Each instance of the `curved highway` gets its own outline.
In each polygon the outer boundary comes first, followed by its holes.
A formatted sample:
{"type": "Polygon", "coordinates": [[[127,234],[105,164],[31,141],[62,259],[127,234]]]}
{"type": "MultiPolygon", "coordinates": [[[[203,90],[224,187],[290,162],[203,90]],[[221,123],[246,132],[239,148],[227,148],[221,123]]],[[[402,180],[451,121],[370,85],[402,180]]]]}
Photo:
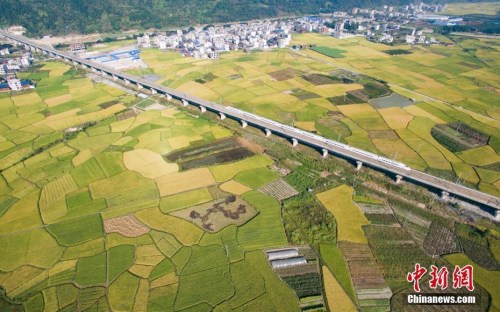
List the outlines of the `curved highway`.
{"type": "Polygon", "coordinates": [[[84,59],[66,52],[62,52],[46,46],[35,43],[24,37],[14,35],[0,31],[0,34],[26,46],[73,62],[74,64],[100,71],[104,74],[110,75],[114,78],[137,84],[141,87],[147,88],[154,92],[183,101],[185,105],[189,104],[224,115],[267,130],[280,135],[291,138],[295,141],[300,141],[333,154],[337,154],[347,158],[362,162],[371,166],[420,183],[495,209],[494,217],[500,218],[500,199],[494,196],[409,168],[405,165],[374,154],[351,147],[296,128],[292,127],[237,109],[225,106],[163,86],[150,82],[138,77],[109,68],[99,63],[84,59]]]}

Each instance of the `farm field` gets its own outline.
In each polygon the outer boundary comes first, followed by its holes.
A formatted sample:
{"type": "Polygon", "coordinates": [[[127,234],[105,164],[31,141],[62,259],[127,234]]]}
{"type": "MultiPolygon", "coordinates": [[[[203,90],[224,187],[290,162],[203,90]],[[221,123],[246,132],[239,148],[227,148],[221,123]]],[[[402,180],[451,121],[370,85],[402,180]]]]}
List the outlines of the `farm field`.
{"type": "Polygon", "coordinates": [[[496,2],[481,2],[477,3],[454,3],[448,4],[446,9],[442,14],[455,15],[481,14],[492,15],[496,15],[500,10],[500,3],[496,2]]]}
{"type": "Polygon", "coordinates": [[[320,202],[324,205],[327,210],[331,212],[337,221],[338,235],[338,241],[347,241],[355,243],[367,243],[366,239],[361,226],[369,223],[360,209],[352,200],[352,188],[346,185],[343,185],[331,190],[317,194],[316,195],[320,202]]]}
{"type": "Polygon", "coordinates": [[[496,169],[494,182],[483,180],[479,172],[489,169],[487,162],[476,160],[473,155],[480,155],[480,150],[462,156],[442,145],[430,135],[432,127],[460,121],[490,136],[488,155],[498,156],[499,109],[493,104],[497,96],[492,90],[500,87],[497,73],[491,69],[500,65],[500,61],[494,51],[490,51],[484,39],[456,39],[458,43],[455,47],[412,47],[409,54],[399,54],[391,55],[383,52],[392,49],[382,44],[372,43],[358,37],[341,40],[317,34],[303,34],[294,34],[292,44],[317,44],[320,51],[279,49],[268,51],[255,51],[248,54],[240,52],[223,53],[219,60],[199,60],[181,57],[175,52],[166,52],[155,49],[143,49],[142,56],[151,69],[160,77],[159,83],[217,102],[229,105],[335,139],[406,163],[412,167],[450,179],[466,178],[468,185],[498,195],[500,191],[495,183],[500,177],[496,169]],[[378,109],[372,98],[382,95],[373,83],[363,78],[354,82],[347,69],[387,82],[392,91],[397,92],[378,109]],[[464,48],[476,50],[472,55],[461,50],[464,48]],[[392,131],[392,136],[386,136],[381,132],[392,131]],[[209,73],[210,79],[202,80],[209,73]]]}
{"type": "Polygon", "coordinates": [[[232,136],[232,132],[202,117],[196,118],[172,107],[161,110],[150,110],[137,115],[124,112],[135,99],[106,86],[95,84],[63,63],[48,62],[36,72],[23,74],[40,76],[39,89],[15,96],[4,93],[0,95],[0,134],[2,139],[0,189],[0,287],[6,292],[0,299],[0,308],[9,299],[9,308],[20,304],[26,311],[55,310],[78,311],[90,310],[137,311],[179,311],[189,309],[200,311],[213,309],[223,311],[238,309],[252,311],[299,311],[298,299],[291,289],[272,272],[260,249],[287,246],[278,200],[257,190],[278,178],[278,174],[269,167],[274,161],[266,155],[239,154],[209,167],[205,165],[188,170],[163,157],[172,152],[203,150],[207,145],[232,136]],[[64,138],[64,128],[85,124],[74,133],[64,138]],[[191,222],[191,211],[198,213],[199,226],[191,222]]]}

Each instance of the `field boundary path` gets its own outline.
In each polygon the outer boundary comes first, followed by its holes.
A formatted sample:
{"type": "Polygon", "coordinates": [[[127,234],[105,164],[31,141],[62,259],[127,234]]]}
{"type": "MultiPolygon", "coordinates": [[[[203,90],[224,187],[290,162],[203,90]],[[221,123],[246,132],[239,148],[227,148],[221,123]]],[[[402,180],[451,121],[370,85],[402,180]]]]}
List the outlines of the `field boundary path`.
{"type": "Polygon", "coordinates": [[[183,106],[192,105],[198,107],[202,113],[209,110],[220,115],[221,119],[228,117],[240,121],[244,128],[249,124],[265,130],[267,137],[272,133],[291,139],[294,147],[299,141],[322,151],[324,156],[330,153],[358,162],[358,166],[364,163],[376,169],[394,174],[398,181],[405,178],[441,191],[444,200],[451,194],[490,207],[489,217],[500,221],[500,198],[493,196],[410,168],[402,164],[359,149],[354,148],[326,138],[253,114],[231,107],[221,105],[177,90],[162,86],[138,77],[109,68],[101,64],[78,57],[69,53],[59,51],[43,45],[37,44],[26,38],[2,32],[0,34],[32,50],[52,56],[96,72],[100,72],[104,76],[109,76],[116,80],[123,80],[126,85],[132,83],[136,84],[138,89],[148,89],[153,94],[164,96],[169,100],[174,99],[181,101],[183,106]]]}

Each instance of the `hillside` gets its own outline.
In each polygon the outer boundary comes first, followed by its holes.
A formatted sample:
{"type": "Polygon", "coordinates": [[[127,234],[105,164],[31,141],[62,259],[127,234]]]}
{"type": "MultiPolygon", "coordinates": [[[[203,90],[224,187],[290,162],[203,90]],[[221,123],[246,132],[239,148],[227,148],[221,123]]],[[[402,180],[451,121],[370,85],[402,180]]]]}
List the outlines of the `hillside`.
{"type": "Polygon", "coordinates": [[[113,0],[90,0],[86,1],[72,0],[51,0],[45,1],[23,0],[3,0],[0,15],[0,26],[21,25],[27,28],[29,35],[79,33],[108,32],[132,29],[164,28],[218,22],[238,21],[298,14],[312,14],[344,10],[357,6],[376,6],[386,4],[401,4],[410,1],[406,0],[334,0],[330,1],[310,0],[195,0],[186,1],[166,0],[148,0],[144,1],[134,0],[123,1],[113,0]]]}

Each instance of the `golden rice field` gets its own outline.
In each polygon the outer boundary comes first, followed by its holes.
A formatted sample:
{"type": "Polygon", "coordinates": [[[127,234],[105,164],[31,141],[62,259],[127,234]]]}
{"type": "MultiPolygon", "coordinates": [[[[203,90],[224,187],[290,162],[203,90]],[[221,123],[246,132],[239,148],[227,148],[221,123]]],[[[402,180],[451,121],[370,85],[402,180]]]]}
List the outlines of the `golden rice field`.
{"type": "MultiPolygon", "coordinates": [[[[74,311],[92,309],[124,310],[179,311],[191,306],[202,307],[209,304],[223,310],[231,304],[252,311],[260,311],[270,303],[262,298],[272,298],[273,302],[287,302],[287,311],[299,310],[297,296],[268,268],[256,270],[246,262],[260,263],[266,260],[248,252],[256,248],[273,248],[287,242],[281,221],[280,207],[275,200],[255,191],[253,185],[260,185],[259,177],[245,175],[245,185],[231,179],[238,174],[257,167],[260,175],[274,178],[277,174],[267,167],[274,161],[263,155],[182,171],[177,163],[166,161],[165,154],[187,147],[202,146],[234,135],[231,131],[203,118],[195,118],[172,107],[126,116],[121,114],[136,99],[118,90],[92,82],[81,73],[62,63],[48,62],[36,72],[22,74],[23,78],[40,79],[36,89],[19,95],[0,93],[0,247],[0,285],[8,298],[21,305],[25,311],[74,311]],[[190,222],[169,213],[218,199],[222,200],[233,194],[247,196],[253,213],[260,216],[231,226],[217,233],[209,233],[190,222]],[[98,123],[63,139],[65,128],[78,126],[86,122],[98,123]],[[263,282],[256,292],[247,293],[247,280],[263,282]]],[[[4,306],[0,299],[0,311],[4,306]]]]}
{"type": "MultiPolygon", "coordinates": [[[[429,134],[434,125],[461,121],[492,136],[498,137],[500,109],[495,104],[497,95],[484,85],[499,89],[500,76],[492,69],[500,65],[497,46],[492,46],[497,54],[488,51],[487,39],[462,39],[461,47],[476,47],[475,57],[466,53],[458,46],[451,47],[397,46],[412,54],[391,56],[383,52],[393,48],[357,37],[342,40],[318,34],[308,33],[293,35],[293,44],[315,44],[337,48],[345,51],[343,58],[331,58],[311,50],[292,51],[288,49],[254,52],[247,54],[240,52],[223,53],[219,60],[199,60],[181,57],[174,52],[165,52],[154,49],[146,49],[141,53],[144,60],[161,78],[160,82],[165,85],[185,91],[213,101],[229,105],[304,129],[337,139],[340,133],[317,128],[315,121],[326,117],[332,112],[340,112],[345,119],[340,121],[352,131],[350,135],[341,137],[350,144],[393,159],[397,149],[400,161],[404,161],[413,168],[447,176],[460,176],[460,164],[469,166],[475,171],[475,175],[497,161],[499,148],[490,144],[493,149],[484,147],[486,154],[479,156],[481,149],[467,151],[462,155],[449,151],[429,134]],[[340,69],[347,69],[388,82],[393,91],[416,101],[413,105],[402,107],[377,108],[367,103],[343,105],[334,105],[328,98],[346,95],[347,91],[358,90],[363,87],[359,83],[350,84],[336,83],[316,85],[304,79],[304,75],[315,74],[327,75],[340,69]],[[371,137],[371,131],[381,131],[396,130],[397,137],[385,139],[371,137]],[[195,81],[203,78],[208,72],[214,76],[210,81],[203,83],[195,81]],[[291,75],[283,79],[279,76],[281,70],[290,70],[291,75]],[[313,94],[302,99],[300,94],[313,94]],[[485,59],[485,64],[474,57],[485,59]],[[491,161],[479,160],[483,156],[491,161]]],[[[485,190],[496,189],[495,182],[479,181],[474,183],[475,179],[469,179],[471,187],[478,186],[478,182],[488,185],[485,190]]]]}

